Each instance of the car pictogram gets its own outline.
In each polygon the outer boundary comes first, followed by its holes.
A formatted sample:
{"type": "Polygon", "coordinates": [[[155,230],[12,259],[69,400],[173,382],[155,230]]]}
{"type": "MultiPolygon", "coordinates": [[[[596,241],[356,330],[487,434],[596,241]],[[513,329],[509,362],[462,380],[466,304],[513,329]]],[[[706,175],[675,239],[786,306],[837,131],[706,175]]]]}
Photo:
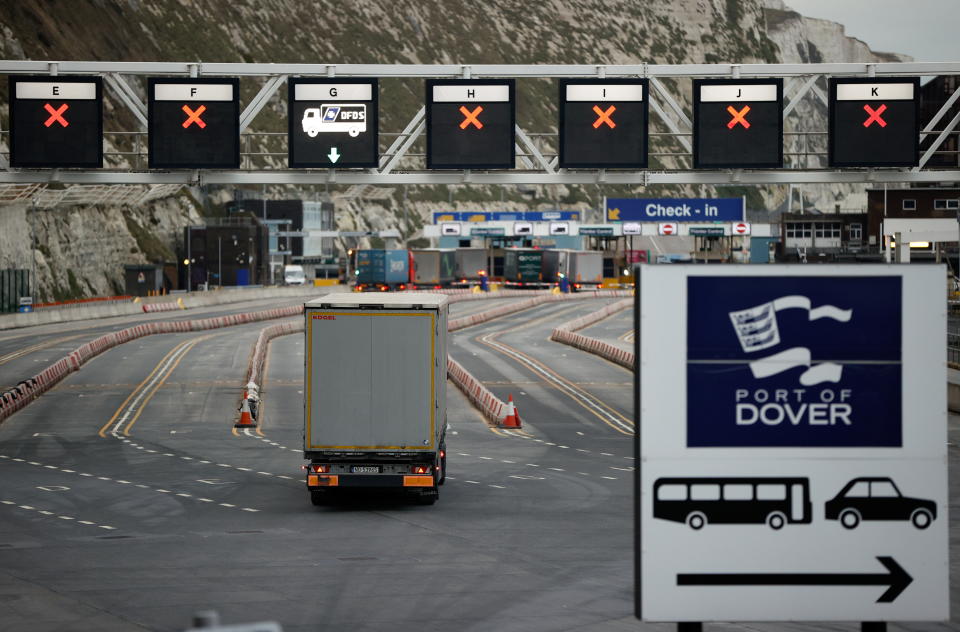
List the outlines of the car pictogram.
{"type": "Polygon", "coordinates": [[[936,517],[936,503],[930,500],[903,496],[892,479],[885,477],[860,477],[852,480],[845,485],[837,495],[825,503],[825,518],[829,520],[838,520],[846,529],[852,529],[858,526],[861,521],[875,520],[880,521],[910,521],[917,529],[926,529],[936,517]]]}

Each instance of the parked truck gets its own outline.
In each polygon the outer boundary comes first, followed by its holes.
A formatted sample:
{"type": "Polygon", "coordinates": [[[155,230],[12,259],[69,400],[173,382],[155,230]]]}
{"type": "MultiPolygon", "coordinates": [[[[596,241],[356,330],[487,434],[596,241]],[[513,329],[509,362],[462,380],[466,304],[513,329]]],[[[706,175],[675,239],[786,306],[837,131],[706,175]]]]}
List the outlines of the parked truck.
{"type": "Polygon", "coordinates": [[[408,250],[373,249],[356,251],[356,291],[386,291],[406,288],[410,281],[410,256],[408,250]]]}
{"type": "Polygon", "coordinates": [[[412,262],[412,282],[415,287],[425,287],[432,288],[447,287],[451,285],[454,279],[456,256],[454,249],[416,249],[410,251],[412,262]]]}
{"type": "Polygon", "coordinates": [[[561,278],[566,278],[575,290],[587,287],[597,287],[601,285],[603,280],[603,253],[594,251],[558,250],[545,250],[543,254],[543,261],[542,268],[544,280],[550,283],[559,283],[561,278]]]}
{"type": "Polygon", "coordinates": [[[545,284],[542,271],[543,255],[544,251],[536,249],[505,249],[504,254],[504,268],[503,272],[505,284],[509,286],[541,286],[545,284]]]}
{"type": "Polygon", "coordinates": [[[306,482],[313,505],[324,504],[331,494],[361,488],[404,491],[423,504],[434,504],[446,474],[446,378],[448,298],[443,295],[424,293],[381,294],[334,293],[305,303],[305,358],[304,457],[308,460],[306,482]]]}
{"type": "Polygon", "coordinates": [[[489,276],[490,252],[484,248],[460,248],[455,251],[455,274],[456,282],[460,285],[474,285],[480,282],[481,276],[489,276]]]}

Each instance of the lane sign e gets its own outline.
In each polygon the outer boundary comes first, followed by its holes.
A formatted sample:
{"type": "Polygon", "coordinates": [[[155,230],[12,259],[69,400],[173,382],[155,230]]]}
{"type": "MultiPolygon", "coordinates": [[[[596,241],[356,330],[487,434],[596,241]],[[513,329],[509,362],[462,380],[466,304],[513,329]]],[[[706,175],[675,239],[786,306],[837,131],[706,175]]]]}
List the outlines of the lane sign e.
{"type": "Polygon", "coordinates": [[[830,78],[828,159],[831,167],[875,167],[916,166],[919,162],[919,78],[903,77],[899,78],[830,78]]]}
{"type": "Polygon", "coordinates": [[[742,222],[737,222],[732,225],[732,231],[734,235],[751,235],[751,227],[750,223],[742,222]]]}
{"type": "Polygon", "coordinates": [[[648,79],[564,79],[559,81],[559,166],[563,168],[646,168],[648,164],[647,149],[648,79]]]}
{"type": "Polygon", "coordinates": [[[102,79],[98,77],[11,76],[9,80],[10,146],[11,166],[18,168],[56,168],[60,167],[99,168],[103,166],[102,145],[102,79]]]}
{"type": "Polygon", "coordinates": [[[288,85],[288,165],[293,168],[367,168],[379,166],[378,129],[378,100],[379,92],[378,79],[327,78],[317,79],[291,78],[288,85]]]}
{"type": "Polygon", "coordinates": [[[148,133],[149,167],[153,169],[234,169],[240,166],[239,125],[239,80],[235,78],[198,79],[148,78],[148,133]]]}
{"type": "Polygon", "coordinates": [[[512,169],[515,165],[515,81],[510,80],[427,80],[426,88],[427,169],[512,169]]]}
{"type": "Polygon", "coordinates": [[[654,266],[637,268],[638,385],[635,451],[638,524],[636,615],[646,621],[945,621],[949,615],[946,371],[942,351],[946,312],[927,309],[942,293],[943,268],[910,266],[785,265],[723,269],[711,266],[654,266]]]}
{"type": "Polygon", "coordinates": [[[783,79],[753,79],[743,80],[701,79],[694,81],[694,131],[693,156],[694,168],[782,168],[783,164],[783,99],[783,79]]]}

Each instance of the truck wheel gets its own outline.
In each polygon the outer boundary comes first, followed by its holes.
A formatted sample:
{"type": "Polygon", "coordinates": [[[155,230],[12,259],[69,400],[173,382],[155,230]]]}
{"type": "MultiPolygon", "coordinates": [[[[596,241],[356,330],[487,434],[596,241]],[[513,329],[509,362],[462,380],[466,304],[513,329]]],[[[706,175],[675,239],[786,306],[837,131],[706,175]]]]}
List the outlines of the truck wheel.
{"type": "Polygon", "coordinates": [[[446,454],[440,460],[440,466],[441,476],[438,482],[438,485],[443,485],[445,481],[446,477],[446,467],[447,469],[446,460],[446,454]]]}
{"type": "Polygon", "coordinates": [[[310,496],[312,505],[317,506],[323,506],[329,503],[329,495],[323,491],[311,491],[310,496]]]}

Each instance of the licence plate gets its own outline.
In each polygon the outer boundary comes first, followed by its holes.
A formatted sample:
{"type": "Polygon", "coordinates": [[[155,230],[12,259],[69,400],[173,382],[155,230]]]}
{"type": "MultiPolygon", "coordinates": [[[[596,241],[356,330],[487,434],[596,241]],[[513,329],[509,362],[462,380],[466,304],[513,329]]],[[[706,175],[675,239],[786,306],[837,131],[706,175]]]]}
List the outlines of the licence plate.
{"type": "Polygon", "coordinates": [[[380,466],[351,466],[351,473],[380,473],[380,466]]]}

